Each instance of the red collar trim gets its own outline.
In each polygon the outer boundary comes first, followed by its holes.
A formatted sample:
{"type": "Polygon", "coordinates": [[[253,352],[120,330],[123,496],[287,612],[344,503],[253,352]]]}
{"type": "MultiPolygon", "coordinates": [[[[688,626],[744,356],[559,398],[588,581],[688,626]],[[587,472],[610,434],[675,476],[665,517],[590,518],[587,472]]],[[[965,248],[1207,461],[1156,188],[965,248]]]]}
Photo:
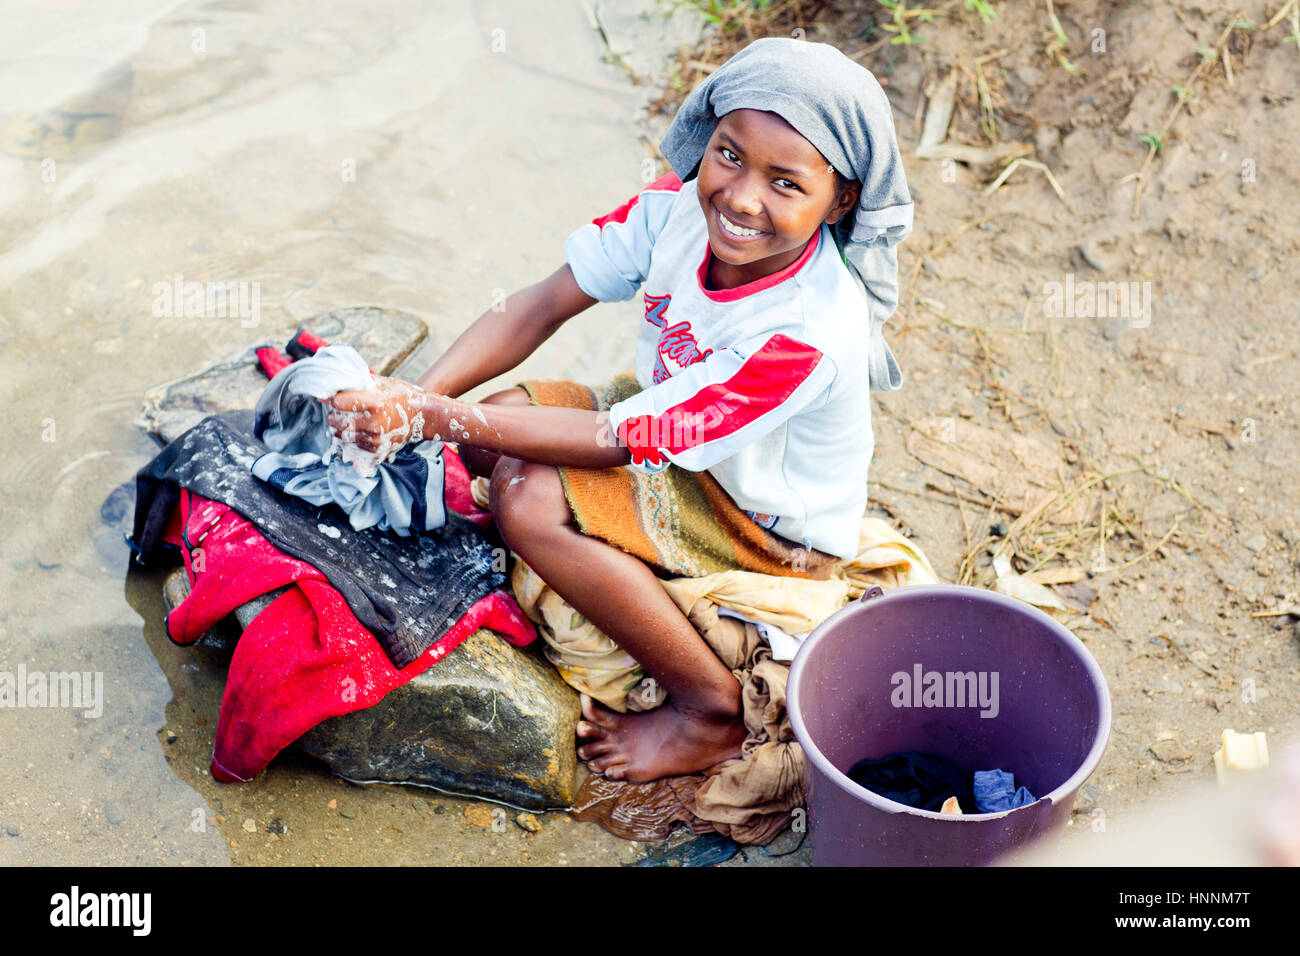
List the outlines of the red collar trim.
{"type": "Polygon", "coordinates": [[[774,286],[797,273],[809,260],[817,248],[822,230],[820,226],[797,259],[782,269],[772,274],[731,289],[721,290],[711,290],[706,288],[706,281],[712,256],[711,248],[706,237],[704,258],[697,271],[697,279],[700,290],[709,299],[716,302],[732,302],[774,286]]]}

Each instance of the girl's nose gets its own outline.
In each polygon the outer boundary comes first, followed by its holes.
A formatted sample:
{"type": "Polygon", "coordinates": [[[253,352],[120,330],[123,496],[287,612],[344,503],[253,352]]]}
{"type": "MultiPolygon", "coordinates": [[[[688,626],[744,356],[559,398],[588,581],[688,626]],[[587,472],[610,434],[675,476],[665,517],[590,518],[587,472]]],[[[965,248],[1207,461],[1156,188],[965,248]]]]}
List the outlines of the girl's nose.
{"type": "Polygon", "coordinates": [[[762,213],[762,205],[759,195],[758,185],[751,176],[744,175],[736,182],[727,198],[728,203],[736,213],[756,217],[762,213]]]}

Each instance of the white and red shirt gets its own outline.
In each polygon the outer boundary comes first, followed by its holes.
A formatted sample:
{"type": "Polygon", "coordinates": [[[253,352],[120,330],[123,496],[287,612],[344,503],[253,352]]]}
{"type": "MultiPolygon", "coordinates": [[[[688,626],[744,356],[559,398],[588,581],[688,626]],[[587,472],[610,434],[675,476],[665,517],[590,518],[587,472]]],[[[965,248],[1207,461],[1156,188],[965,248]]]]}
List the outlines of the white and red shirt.
{"type": "Polygon", "coordinates": [[[824,223],[797,260],[775,273],[730,290],[706,289],[711,256],[707,226],[694,179],[683,184],[671,173],[654,182],[616,210],[576,229],[565,242],[565,256],[582,291],[601,301],[630,300],[644,284],[645,317],[637,336],[636,376],[644,390],[610,408],[610,425],[632,454],[632,467],[653,472],[674,464],[692,471],[707,470],[752,519],[784,538],[846,559],[856,556],[861,519],[867,504],[867,472],[873,449],[868,376],[869,310],[824,223]]]}

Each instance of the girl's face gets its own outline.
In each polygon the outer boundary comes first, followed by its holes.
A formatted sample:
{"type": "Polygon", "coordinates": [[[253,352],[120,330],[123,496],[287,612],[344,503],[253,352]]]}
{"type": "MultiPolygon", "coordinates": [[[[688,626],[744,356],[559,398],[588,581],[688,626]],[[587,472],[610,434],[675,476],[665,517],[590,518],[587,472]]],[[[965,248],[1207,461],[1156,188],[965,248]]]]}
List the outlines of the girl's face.
{"type": "Polygon", "coordinates": [[[725,114],[720,120],[705,151],[697,178],[697,193],[707,222],[711,249],[715,257],[736,270],[730,274],[737,282],[747,282],[774,273],[797,259],[822,222],[833,224],[856,206],[860,185],[854,181],[837,201],[836,180],[826,160],[816,148],[776,113],[742,108],[725,114]]]}

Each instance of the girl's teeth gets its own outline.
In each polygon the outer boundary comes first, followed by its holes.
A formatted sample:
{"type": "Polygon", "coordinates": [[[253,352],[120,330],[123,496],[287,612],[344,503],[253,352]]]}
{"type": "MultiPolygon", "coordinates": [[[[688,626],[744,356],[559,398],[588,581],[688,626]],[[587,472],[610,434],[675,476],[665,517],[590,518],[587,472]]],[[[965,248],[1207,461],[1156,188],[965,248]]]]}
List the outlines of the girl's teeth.
{"type": "Polygon", "coordinates": [[[747,237],[761,235],[760,230],[742,228],[729,221],[726,217],[719,213],[719,217],[724,226],[727,231],[739,236],[747,237]]]}

